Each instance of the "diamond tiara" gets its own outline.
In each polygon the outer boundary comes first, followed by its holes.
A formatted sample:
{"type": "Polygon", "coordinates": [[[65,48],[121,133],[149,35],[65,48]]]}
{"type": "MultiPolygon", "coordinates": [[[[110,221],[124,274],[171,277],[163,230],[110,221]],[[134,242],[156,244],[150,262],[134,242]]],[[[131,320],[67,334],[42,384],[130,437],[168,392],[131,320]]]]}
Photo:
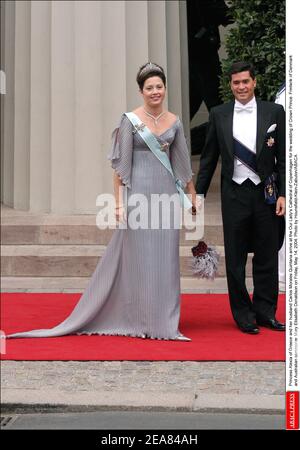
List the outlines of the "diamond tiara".
{"type": "Polygon", "coordinates": [[[140,76],[152,71],[153,70],[159,71],[159,72],[163,73],[162,69],[158,66],[157,65],[150,62],[141,70],[140,75],[140,76]]]}

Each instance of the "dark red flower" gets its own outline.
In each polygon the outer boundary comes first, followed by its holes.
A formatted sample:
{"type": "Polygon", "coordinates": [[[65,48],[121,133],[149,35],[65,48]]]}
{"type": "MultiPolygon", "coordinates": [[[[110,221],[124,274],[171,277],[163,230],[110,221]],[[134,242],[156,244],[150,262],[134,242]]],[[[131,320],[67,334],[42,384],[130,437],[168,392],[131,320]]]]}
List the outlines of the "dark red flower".
{"type": "Polygon", "coordinates": [[[196,257],[202,256],[206,253],[208,248],[207,244],[203,241],[199,241],[199,242],[196,246],[191,249],[192,251],[193,256],[196,257]]]}

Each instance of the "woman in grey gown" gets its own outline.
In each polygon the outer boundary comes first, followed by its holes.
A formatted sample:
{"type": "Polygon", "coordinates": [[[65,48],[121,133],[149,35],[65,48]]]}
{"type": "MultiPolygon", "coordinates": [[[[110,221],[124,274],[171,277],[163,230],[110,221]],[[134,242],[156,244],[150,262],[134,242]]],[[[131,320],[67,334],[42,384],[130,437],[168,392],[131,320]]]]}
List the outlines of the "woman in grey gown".
{"type": "MultiPolygon", "coordinates": [[[[157,339],[189,341],[189,338],[181,334],[178,328],[180,312],[179,228],[174,226],[168,229],[162,228],[160,220],[160,228],[135,229],[118,227],[114,233],[86,288],[72,312],[63,322],[52,328],[9,334],[7,338],[50,337],[74,334],[122,335],[136,337],[157,339]]],[[[178,195],[174,178],[152,152],[135,129],[127,116],[123,113],[119,125],[112,133],[112,147],[108,157],[114,170],[114,183],[116,203],[116,218],[120,224],[124,219],[123,197],[119,195],[120,187],[127,191],[128,204],[132,195],[143,194],[149,201],[152,194],[161,194],[178,195]]],[[[166,89],[166,79],[163,69],[156,64],[148,63],[141,67],[137,75],[137,81],[144,104],[133,112],[155,136],[169,156],[174,174],[192,197],[193,206],[198,209],[196,194],[192,179],[191,163],[182,125],[178,117],[163,108],[166,89]]]]}

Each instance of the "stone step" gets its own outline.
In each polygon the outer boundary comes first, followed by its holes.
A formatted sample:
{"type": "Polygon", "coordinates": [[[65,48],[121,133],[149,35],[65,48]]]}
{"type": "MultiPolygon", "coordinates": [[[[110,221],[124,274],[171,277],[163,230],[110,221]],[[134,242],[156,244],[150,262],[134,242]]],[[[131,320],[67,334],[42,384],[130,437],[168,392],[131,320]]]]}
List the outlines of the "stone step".
{"type": "MultiPolygon", "coordinates": [[[[115,230],[113,229],[99,229],[96,224],[96,214],[62,216],[46,214],[31,214],[26,212],[14,211],[4,207],[0,209],[2,213],[1,228],[1,239],[3,245],[80,245],[107,245],[109,242],[115,230]]],[[[221,213],[220,208],[219,195],[213,193],[209,195],[209,200],[204,200],[204,239],[212,245],[223,245],[223,235],[221,213]]],[[[182,228],[180,231],[180,239],[181,245],[190,245],[190,241],[186,241],[186,229],[182,228]]],[[[198,232],[193,240],[196,242],[203,237],[198,232]]]]}
{"type": "MultiPolygon", "coordinates": [[[[91,277],[2,277],[1,284],[2,292],[44,292],[48,293],[53,292],[66,292],[70,293],[83,292],[91,277]]],[[[220,277],[213,280],[201,279],[194,277],[181,277],[181,292],[186,293],[227,293],[227,281],[225,277],[220,277]]],[[[252,278],[246,278],[246,283],[249,290],[253,289],[252,278]]]]}
{"type": "MultiPolygon", "coordinates": [[[[25,211],[17,210],[1,205],[1,240],[3,245],[103,245],[107,245],[111,239],[114,229],[110,229],[100,230],[96,225],[96,214],[59,215],[53,214],[37,214],[25,211]]],[[[186,230],[182,229],[180,232],[180,241],[181,245],[193,246],[199,239],[203,239],[211,245],[223,245],[223,236],[220,201],[220,192],[215,192],[210,189],[209,193],[204,202],[204,236],[198,235],[191,241],[186,241],[186,230]]],[[[218,176],[219,164],[213,180],[218,176]]]]}
{"type": "MultiPolygon", "coordinates": [[[[111,239],[115,229],[99,230],[95,224],[87,225],[58,225],[23,225],[19,224],[13,225],[6,224],[2,225],[1,240],[3,245],[107,245],[111,239]]],[[[204,231],[204,240],[212,245],[223,245],[223,230],[221,224],[211,225],[205,224],[204,231]]],[[[202,236],[196,233],[193,239],[187,241],[187,229],[180,229],[180,241],[181,245],[193,246],[202,236]]]]}
{"type": "MultiPolygon", "coordinates": [[[[113,229],[99,229],[96,224],[96,214],[62,216],[42,214],[38,215],[25,212],[16,211],[12,212],[9,208],[1,208],[2,215],[1,226],[1,239],[3,245],[66,245],[70,244],[77,245],[107,245],[109,242],[115,230],[113,229]]],[[[204,214],[204,239],[212,245],[223,245],[223,232],[219,198],[219,194],[209,194],[209,200],[205,200],[203,208],[204,214]]],[[[186,241],[186,229],[182,228],[180,231],[180,241],[182,245],[190,245],[190,241],[186,241]]],[[[203,237],[198,233],[193,240],[196,242],[203,237]]]]}
{"type": "MultiPolygon", "coordinates": [[[[40,246],[36,245],[8,245],[10,246],[2,245],[2,275],[7,277],[11,276],[40,277],[90,277],[94,271],[99,260],[102,256],[107,246],[99,245],[66,245],[62,246],[44,245],[40,246]]],[[[190,247],[184,246],[180,246],[180,266],[181,276],[193,276],[191,264],[192,258],[190,247]]],[[[226,277],[224,250],[223,246],[217,246],[216,248],[220,255],[219,267],[217,277],[226,277]]],[[[251,276],[251,257],[249,257],[246,272],[247,276],[251,276]]]]}
{"type": "MultiPolygon", "coordinates": [[[[54,291],[67,289],[71,291],[83,290],[89,280],[113,235],[114,229],[100,230],[96,225],[96,213],[74,215],[40,214],[14,209],[1,204],[2,276],[2,290],[18,290],[22,292],[27,289],[54,291]]],[[[187,240],[185,229],[180,230],[180,257],[181,277],[183,289],[188,292],[208,292],[212,291],[227,292],[227,285],[225,275],[223,241],[219,186],[220,166],[218,165],[210,187],[209,193],[204,203],[204,217],[205,223],[204,236],[197,235],[191,240],[187,240]],[[219,272],[215,280],[203,280],[193,276],[191,268],[191,247],[195,245],[199,239],[204,239],[207,243],[218,247],[221,257],[219,272]]],[[[198,173],[199,157],[195,156],[191,159],[195,179],[198,173]]]]}
{"type": "MultiPolygon", "coordinates": [[[[82,225],[96,225],[96,218],[97,212],[82,214],[77,214],[63,215],[51,213],[35,213],[11,208],[1,204],[1,225],[3,226],[12,225],[10,226],[19,225],[25,226],[44,225],[65,225],[69,226],[82,225]]],[[[221,215],[221,203],[220,192],[210,192],[210,190],[204,202],[204,206],[205,222],[208,224],[222,224],[221,215]]]]}

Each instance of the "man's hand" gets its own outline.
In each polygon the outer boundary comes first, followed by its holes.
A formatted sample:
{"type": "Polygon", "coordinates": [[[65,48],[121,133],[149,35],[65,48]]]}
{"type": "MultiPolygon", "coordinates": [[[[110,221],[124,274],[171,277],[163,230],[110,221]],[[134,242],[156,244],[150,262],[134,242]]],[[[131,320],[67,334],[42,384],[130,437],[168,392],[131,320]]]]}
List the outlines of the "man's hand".
{"type": "Polygon", "coordinates": [[[284,216],[286,211],[286,204],[285,197],[282,197],[282,196],[277,199],[276,208],[276,215],[280,216],[284,216]]]}

